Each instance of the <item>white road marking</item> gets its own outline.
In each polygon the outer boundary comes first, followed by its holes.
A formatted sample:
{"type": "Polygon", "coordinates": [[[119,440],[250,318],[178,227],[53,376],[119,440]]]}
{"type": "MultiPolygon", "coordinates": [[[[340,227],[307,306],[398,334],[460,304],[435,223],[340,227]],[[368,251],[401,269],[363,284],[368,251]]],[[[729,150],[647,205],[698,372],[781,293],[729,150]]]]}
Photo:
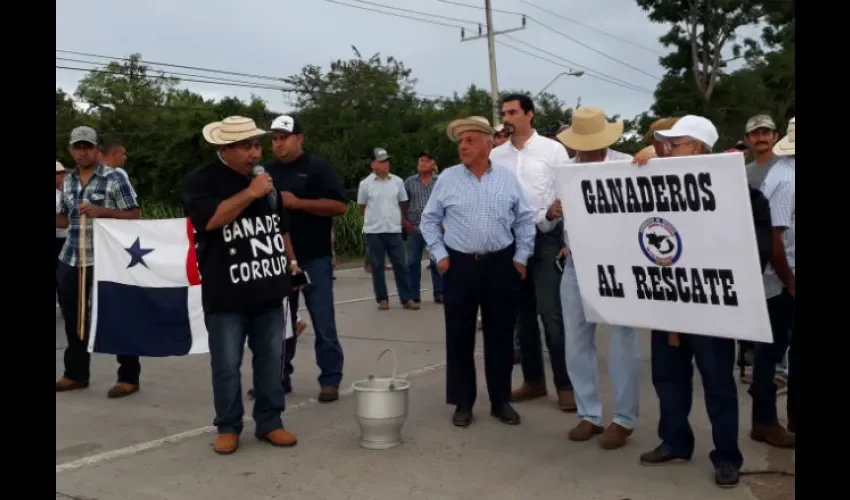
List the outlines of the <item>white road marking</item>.
{"type": "MultiPolygon", "coordinates": [[[[176,444],[197,437],[215,433],[216,429],[214,426],[206,426],[146,442],[81,458],[60,464],[56,466],[56,474],[77,470],[120,458],[136,455],[143,452],[170,444],[176,444]]],[[[446,363],[442,362],[415,369],[396,376],[400,378],[412,378],[424,375],[443,368],[446,363]]],[[[290,414],[317,404],[319,400],[311,398],[290,406],[285,410],[284,415],[290,414]]],[[[340,391],[340,397],[347,397],[353,393],[353,389],[349,387],[340,391]]],[[[249,418],[244,418],[245,427],[253,426],[253,421],[249,418]]],[[[476,358],[480,359],[483,354],[477,353],[476,358]]]]}

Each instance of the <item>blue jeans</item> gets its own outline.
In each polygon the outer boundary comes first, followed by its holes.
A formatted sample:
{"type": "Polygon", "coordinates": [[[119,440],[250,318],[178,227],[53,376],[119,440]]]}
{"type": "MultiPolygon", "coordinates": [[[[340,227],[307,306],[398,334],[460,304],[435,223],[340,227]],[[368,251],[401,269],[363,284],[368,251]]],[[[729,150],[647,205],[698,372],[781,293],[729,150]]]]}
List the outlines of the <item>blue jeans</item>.
{"type": "MultiPolygon", "coordinates": [[[[408,233],[407,237],[408,253],[408,270],[410,281],[410,290],[414,301],[421,302],[421,275],[422,271],[421,260],[422,253],[426,248],[426,243],[422,235],[417,229],[417,233],[408,233]]],[[[436,263],[431,259],[431,271],[433,295],[435,301],[441,298],[443,293],[443,288],[442,277],[438,271],[436,263]]]]}
{"type": "Polygon", "coordinates": [[[700,373],[704,390],[705,403],[711,426],[714,449],[708,456],[716,468],[727,464],[739,469],[744,461],[738,445],[739,427],[739,413],[737,389],[734,372],[736,340],[691,334],[681,334],[679,346],[670,346],[668,332],[652,330],[651,363],[652,379],[660,404],[659,437],[676,458],[691,459],[695,444],[694,434],[688,420],[691,409],[693,396],[693,367],[695,363],[700,373]]]}
{"type": "Polygon", "coordinates": [[[392,266],[400,302],[404,304],[412,300],[408,270],[405,257],[402,233],[378,233],[366,235],[367,243],[369,247],[369,253],[373,286],[377,302],[388,300],[388,293],[386,285],[384,267],[384,257],[388,255],[392,266]]]}
{"type": "MultiPolygon", "coordinates": [[[[595,340],[596,324],[587,322],[579,289],[576,272],[571,253],[567,258],[560,289],[565,335],[565,354],[567,370],[574,391],[580,419],[589,421],[598,426],[602,426],[602,404],[599,398],[598,381],[597,352],[595,340]]],[[[631,327],[610,325],[610,348],[608,363],[614,391],[614,405],[612,421],[628,429],[634,428],[638,418],[640,353],[636,330],[631,327]]]]}
{"type": "Polygon", "coordinates": [[[286,319],[282,304],[247,312],[205,314],[205,323],[208,330],[214,404],[216,415],[213,423],[220,433],[241,433],[243,426],[243,405],[240,369],[242,363],[246,336],[252,353],[253,385],[255,392],[253,412],[257,435],[264,435],[283,427],[281,415],[285,408],[285,395],[282,382],[283,339],[286,319]]]}
{"type": "MultiPolygon", "coordinates": [[[[331,256],[299,261],[299,266],[309,275],[311,283],[304,287],[302,291],[311,320],[315,336],[314,350],[317,364],[320,369],[318,380],[321,387],[333,387],[338,388],[342,380],[344,359],[343,350],[339,341],[335,320],[335,315],[333,291],[333,270],[331,256]]],[[[285,369],[288,376],[293,372],[292,363],[295,354],[295,347],[296,341],[293,337],[288,343],[292,348],[286,351],[285,369]]],[[[298,297],[295,293],[291,299],[291,306],[297,311],[298,305],[298,297]]],[[[284,383],[291,390],[289,376],[284,383]]]]}

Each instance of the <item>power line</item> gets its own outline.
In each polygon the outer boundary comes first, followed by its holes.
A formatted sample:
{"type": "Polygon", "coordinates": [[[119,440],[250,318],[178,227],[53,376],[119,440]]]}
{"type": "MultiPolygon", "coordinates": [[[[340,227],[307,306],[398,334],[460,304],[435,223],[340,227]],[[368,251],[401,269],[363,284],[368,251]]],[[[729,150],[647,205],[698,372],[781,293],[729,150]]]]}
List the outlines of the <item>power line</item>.
{"type": "MultiPolygon", "coordinates": [[[[605,77],[590,73],[585,73],[586,76],[597,79],[604,82],[638,92],[652,94],[653,92],[649,90],[629,84],[609,79],[605,77]]],[[[500,44],[513,50],[560,67],[571,70],[571,67],[533,53],[521,48],[512,45],[502,41],[496,41],[500,44]]],[[[525,43],[520,40],[513,38],[511,39],[518,42],[525,43]]],[[[546,52],[536,47],[529,45],[539,51],[546,52]]]]}
{"type": "MultiPolygon", "coordinates": [[[[240,76],[263,80],[268,80],[280,82],[285,82],[286,80],[282,78],[263,75],[250,74],[217,69],[213,69],[200,67],[158,62],[147,60],[139,60],[140,63],[155,65],[166,67],[171,67],[212,73],[225,74],[233,76],[240,76]]],[[[56,52],[74,55],[104,59],[114,61],[118,60],[131,61],[131,58],[109,56],[75,51],[56,49],[56,52]]]]}
{"type": "MultiPolygon", "coordinates": [[[[546,24],[529,15],[525,15],[526,18],[534,22],[542,27],[567,39],[587,49],[633,70],[659,81],[661,78],[656,75],[651,74],[638,67],[632,65],[628,63],[616,58],[605,52],[595,48],[546,24]]],[[[445,0],[437,0],[444,3],[477,9],[484,9],[482,7],[445,0]]],[[[524,15],[519,13],[511,11],[497,11],[509,14],[517,14],[524,15]]]]}
{"type": "Polygon", "coordinates": [[[362,0],[347,0],[349,1],[398,11],[403,12],[433,17],[452,21],[461,22],[474,25],[480,25],[481,21],[476,21],[457,18],[444,16],[420,11],[416,11],[378,3],[362,0]]]}
{"type": "Polygon", "coordinates": [[[589,76],[603,80],[620,86],[634,89],[651,94],[653,91],[636,85],[624,80],[618,78],[587,67],[573,61],[567,59],[557,54],[509,35],[505,36],[509,39],[560,60],[566,63],[586,70],[593,73],[585,73],[589,76]]]}
{"type": "MultiPolygon", "coordinates": [[[[268,90],[272,90],[290,92],[296,92],[292,89],[285,89],[281,87],[276,87],[250,83],[231,83],[212,80],[205,80],[189,78],[179,78],[183,82],[189,82],[221,85],[259,89],[268,90]]],[[[74,71],[89,72],[99,74],[107,74],[127,77],[130,76],[124,73],[86,68],[72,67],[60,65],[56,65],[56,69],[61,69],[74,71]]]]}
{"type": "Polygon", "coordinates": [[[636,43],[636,42],[623,38],[590,25],[585,24],[579,21],[575,20],[553,11],[534,4],[526,0],[519,0],[523,3],[547,13],[588,29],[604,35],[622,42],[663,57],[665,55],[659,51],[636,43]]]}
{"type": "Polygon", "coordinates": [[[334,0],[324,0],[327,2],[361,10],[374,12],[386,15],[418,21],[430,24],[453,28],[458,29],[462,29],[462,26],[449,24],[437,21],[432,21],[415,17],[378,10],[344,3],[334,0]]]}
{"type": "MultiPolygon", "coordinates": [[[[588,67],[567,60],[559,56],[555,55],[558,58],[585,69],[585,71],[596,73],[600,76],[587,73],[587,75],[608,83],[640,92],[652,94],[652,91],[629,83],[624,80],[608,75],[588,67]]],[[[404,17],[412,20],[434,24],[430,21],[423,19],[419,19],[390,12],[376,10],[342,3],[335,0],[325,0],[325,1],[386,15],[404,17]]],[[[541,57],[524,50],[499,42],[517,51],[546,61],[563,67],[563,65],[541,57]]],[[[552,53],[544,50],[522,41],[514,38],[509,35],[504,35],[507,37],[553,56],[552,53]]],[[[473,8],[479,8],[479,7],[446,0],[438,0],[445,3],[473,8]]],[[[517,15],[524,15],[523,13],[493,9],[494,12],[499,12],[517,15]]],[[[460,22],[465,22],[464,20],[451,18],[460,22]]],[[[463,28],[460,26],[450,25],[450,27],[463,28]]],[[[440,25],[447,26],[443,23],[436,23],[440,25]]],[[[363,1],[361,0],[349,0],[352,1],[363,1]]],[[[423,13],[423,15],[433,15],[423,13]]],[[[385,7],[394,9],[394,7],[385,7]]]]}

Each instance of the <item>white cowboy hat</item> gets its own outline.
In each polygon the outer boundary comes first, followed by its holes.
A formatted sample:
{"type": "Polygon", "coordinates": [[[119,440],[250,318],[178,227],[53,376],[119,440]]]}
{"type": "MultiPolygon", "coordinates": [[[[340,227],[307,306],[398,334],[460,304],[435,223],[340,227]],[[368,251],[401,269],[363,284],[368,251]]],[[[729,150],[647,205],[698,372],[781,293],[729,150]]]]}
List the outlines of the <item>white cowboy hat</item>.
{"type": "Polygon", "coordinates": [[[557,135],[557,139],[566,146],[575,151],[594,151],[607,148],[617,142],[623,133],[624,126],[623,122],[609,123],[602,108],[598,107],[581,107],[573,113],[570,127],[557,135]]]}
{"type": "Polygon", "coordinates": [[[56,163],[56,173],[64,173],[66,170],[62,163],[57,160],[56,163]]]}
{"type": "Polygon", "coordinates": [[[469,131],[473,131],[490,135],[494,135],[496,132],[487,119],[479,116],[472,116],[470,117],[455,120],[450,123],[447,128],[447,134],[450,140],[457,142],[461,134],[469,131]]]}
{"type": "Polygon", "coordinates": [[[782,156],[788,156],[795,155],[795,117],[790,119],[787,130],[786,136],[784,137],[774,145],[773,151],[775,155],[782,156]]]}
{"type": "Polygon", "coordinates": [[[257,128],[255,122],[249,118],[238,116],[230,116],[221,121],[213,122],[205,126],[202,131],[204,139],[209,143],[213,145],[224,145],[231,144],[245,140],[256,138],[266,135],[267,131],[257,128]]]}

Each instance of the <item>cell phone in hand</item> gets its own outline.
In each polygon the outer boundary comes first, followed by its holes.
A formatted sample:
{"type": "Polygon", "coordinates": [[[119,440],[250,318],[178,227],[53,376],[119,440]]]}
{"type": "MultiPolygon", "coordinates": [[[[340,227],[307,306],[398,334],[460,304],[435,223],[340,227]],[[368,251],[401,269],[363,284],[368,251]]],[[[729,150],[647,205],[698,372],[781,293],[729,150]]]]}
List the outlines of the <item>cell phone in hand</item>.
{"type": "Polygon", "coordinates": [[[308,273],[305,271],[296,274],[292,276],[292,286],[294,287],[305,286],[311,283],[308,273]]]}
{"type": "Polygon", "coordinates": [[[559,273],[563,273],[564,271],[565,264],[566,260],[566,255],[562,255],[562,256],[556,258],[554,264],[556,269],[559,273]]]}

